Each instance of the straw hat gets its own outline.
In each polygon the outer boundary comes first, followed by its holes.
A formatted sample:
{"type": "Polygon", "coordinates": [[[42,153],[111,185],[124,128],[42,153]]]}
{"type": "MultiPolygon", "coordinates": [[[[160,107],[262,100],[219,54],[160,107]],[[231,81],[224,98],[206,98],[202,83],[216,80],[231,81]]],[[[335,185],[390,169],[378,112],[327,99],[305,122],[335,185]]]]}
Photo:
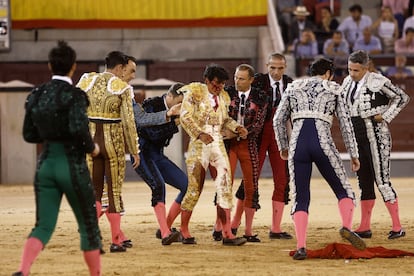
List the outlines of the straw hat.
{"type": "Polygon", "coordinates": [[[307,16],[311,14],[307,11],[307,10],[305,6],[297,6],[294,12],[293,13],[294,15],[299,16],[307,16]]]}

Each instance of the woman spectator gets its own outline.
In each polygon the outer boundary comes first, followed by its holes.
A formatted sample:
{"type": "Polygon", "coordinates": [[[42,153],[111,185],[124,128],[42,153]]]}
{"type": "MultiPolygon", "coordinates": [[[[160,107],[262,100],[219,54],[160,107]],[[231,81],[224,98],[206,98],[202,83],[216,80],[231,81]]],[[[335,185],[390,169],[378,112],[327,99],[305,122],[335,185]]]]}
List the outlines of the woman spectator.
{"type": "Polygon", "coordinates": [[[390,6],[384,6],[381,10],[381,15],[374,23],[370,29],[380,38],[382,45],[383,53],[394,53],[394,42],[398,39],[399,35],[399,29],[397,20],[394,18],[392,10],[390,6]]]}
{"type": "Polygon", "coordinates": [[[336,30],[339,25],[339,23],[337,19],[333,17],[332,13],[329,7],[322,7],[320,13],[321,11],[321,22],[317,25],[317,29],[315,33],[318,42],[319,52],[322,52],[323,48],[323,45],[326,40],[332,37],[333,32],[336,30]]]}

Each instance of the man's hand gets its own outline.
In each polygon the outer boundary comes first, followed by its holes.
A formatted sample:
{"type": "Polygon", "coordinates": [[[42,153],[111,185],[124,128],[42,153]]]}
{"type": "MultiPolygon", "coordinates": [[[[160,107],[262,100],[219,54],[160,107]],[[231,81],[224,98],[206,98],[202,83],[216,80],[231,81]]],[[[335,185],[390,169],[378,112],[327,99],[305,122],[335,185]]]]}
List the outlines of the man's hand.
{"type": "Polygon", "coordinates": [[[248,130],[244,127],[240,126],[236,128],[236,132],[239,134],[237,135],[243,139],[246,139],[248,134],[248,130]]]}
{"type": "Polygon", "coordinates": [[[167,116],[170,117],[176,115],[180,115],[181,105],[181,103],[179,103],[175,105],[170,108],[167,112],[167,116]]]}
{"type": "Polygon", "coordinates": [[[100,149],[98,144],[96,143],[95,142],[95,147],[92,153],[91,154],[92,157],[96,157],[100,152],[100,149]]]}
{"type": "Polygon", "coordinates": [[[280,152],[280,156],[282,160],[288,160],[288,149],[284,149],[286,150],[281,150],[280,152]]]}
{"type": "Polygon", "coordinates": [[[354,172],[358,171],[360,167],[360,163],[358,158],[352,158],[351,161],[351,168],[353,172],[354,172]]]}
{"type": "Polygon", "coordinates": [[[132,154],[133,160],[133,161],[132,165],[135,170],[139,165],[140,163],[140,158],[138,154],[132,154]]]}
{"type": "Polygon", "coordinates": [[[238,134],[228,129],[222,129],[221,132],[222,135],[224,140],[232,139],[237,137],[238,135],[238,134]]]}
{"type": "Polygon", "coordinates": [[[207,145],[214,141],[213,137],[210,135],[206,133],[202,133],[198,136],[198,140],[199,138],[203,143],[207,145]]]}

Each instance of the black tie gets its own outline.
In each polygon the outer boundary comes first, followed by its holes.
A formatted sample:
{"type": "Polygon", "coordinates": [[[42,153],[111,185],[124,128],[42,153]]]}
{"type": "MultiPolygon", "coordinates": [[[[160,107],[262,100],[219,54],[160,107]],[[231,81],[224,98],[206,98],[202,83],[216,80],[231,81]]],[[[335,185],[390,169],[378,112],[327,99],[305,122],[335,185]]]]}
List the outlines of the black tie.
{"type": "Polygon", "coordinates": [[[277,107],[280,101],[281,97],[280,89],[279,86],[279,82],[275,82],[275,96],[273,100],[273,107],[277,107]]]}
{"type": "Polygon", "coordinates": [[[241,97],[240,108],[240,115],[242,116],[244,115],[245,105],[245,95],[243,92],[240,97],[241,97]]]}
{"type": "Polygon", "coordinates": [[[351,103],[353,104],[355,99],[354,99],[357,88],[358,82],[355,82],[355,84],[353,90],[351,91],[350,98],[351,103]]]}

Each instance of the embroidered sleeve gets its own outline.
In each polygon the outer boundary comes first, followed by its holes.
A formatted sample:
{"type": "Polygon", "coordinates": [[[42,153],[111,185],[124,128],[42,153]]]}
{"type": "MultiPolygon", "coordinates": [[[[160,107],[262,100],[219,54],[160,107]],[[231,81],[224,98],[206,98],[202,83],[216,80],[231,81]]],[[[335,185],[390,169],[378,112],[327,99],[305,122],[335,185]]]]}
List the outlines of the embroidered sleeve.
{"type": "Polygon", "coordinates": [[[131,154],[139,154],[138,137],[135,122],[134,114],[132,106],[131,91],[130,92],[131,87],[124,91],[126,92],[121,94],[121,117],[122,123],[124,130],[125,139],[128,149],[131,154]]]}
{"type": "Polygon", "coordinates": [[[90,134],[88,124],[89,122],[87,114],[87,97],[85,93],[79,89],[77,89],[72,92],[73,97],[73,101],[71,105],[69,111],[69,130],[70,134],[74,137],[74,142],[79,146],[87,153],[91,153],[94,149],[94,143],[90,134]]]}
{"type": "Polygon", "coordinates": [[[383,119],[388,123],[390,123],[401,111],[408,103],[410,99],[410,97],[401,89],[395,85],[394,85],[390,82],[386,82],[383,87],[382,92],[390,99],[387,110],[382,114],[383,119]]]}
{"type": "Polygon", "coordinates": [[[289,149],[289,143],[287,131],[287,121],[289,120],[291,112],[290,110],[289,95],[289,86],[282,95],[282,98],[276,111],[275,115],[273,119],[273,126],[275,134],[276,141],[278,145],[279,151],[289,149]]]}
{"type": "Polygon", "coordinates": [[[349,111],[347,107],[345,98],[342,92],[337,98],[336,113],[339,123],[340,128],[344,142],[346,148],[352,158],[359,158],[357,144],[351,120],[349,111]]]}

